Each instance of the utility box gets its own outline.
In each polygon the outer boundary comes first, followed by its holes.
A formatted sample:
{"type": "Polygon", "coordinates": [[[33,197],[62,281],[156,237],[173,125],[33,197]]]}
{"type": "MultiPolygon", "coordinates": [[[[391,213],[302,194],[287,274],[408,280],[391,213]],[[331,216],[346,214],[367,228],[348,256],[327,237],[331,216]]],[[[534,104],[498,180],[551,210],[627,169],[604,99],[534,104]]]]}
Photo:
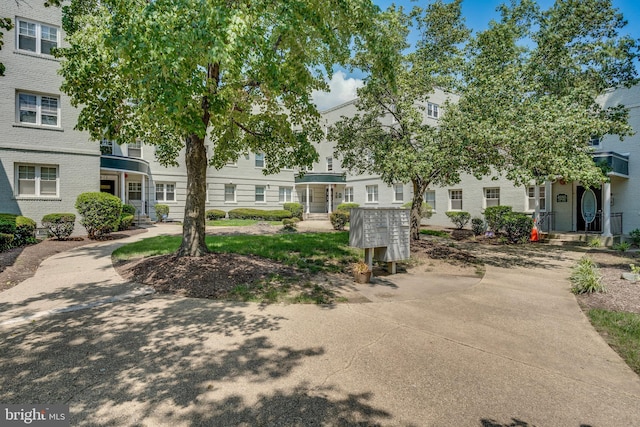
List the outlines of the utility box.
{"type": "Polygon", "coordinates": [[[410,259],[410,213],[409,209],[393,208],[351,208],[350,219],[350,246],[365,249],[365,260],[371,268],[373,258],[380,261],[392,263],[391,268],[395,274],[395,262],[410,259]]]}

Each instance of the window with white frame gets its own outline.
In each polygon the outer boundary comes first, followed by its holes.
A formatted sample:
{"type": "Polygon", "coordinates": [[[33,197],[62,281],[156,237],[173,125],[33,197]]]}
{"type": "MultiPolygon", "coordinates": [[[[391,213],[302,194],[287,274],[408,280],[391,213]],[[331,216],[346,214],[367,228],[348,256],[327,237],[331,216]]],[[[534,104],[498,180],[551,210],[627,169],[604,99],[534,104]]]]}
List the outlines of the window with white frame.
{"type": "Polygon", "coordinates": [[[535,193],[537,188],[539,196],[539,209],[542,211],[546,210],[546,191],[545,186],[530,186],[527,188],[528,204],[528,210],[535,210],[535,193]]]}
{"type": "Polygon", "coordinates": [[[354,196],[353,187],[346,187],[344,191],[344,202],[347,203],[353,203],[354,201],[354,196]]]}
{"type": "Polygon", "coordinates": [[[265,164],[265,158],[264,153],[255,153],[255,167],[260,168],[264,168],[265,164]]]}
{"type": "Polygon", "coordinates": [[[589,145],[594,146],[599,146],[601,143],[601,137],[597,135],[592,135],[589,140],[589,145]]]}
{"type": "Polygon", "coordinates": [[[175,187],[175,183],[156,183],[156,201],[161,202],[176,202],[175,187]]]}
{"type": "Polygon", "coordinates": [[[402,202],[404,199],[403,191],[404,189],[404,185],[402,184],[395,184],[393,185],[394,195],[394,202],[402,202]]]}
{"type": "Polygon", "coordinates": [[[235,203],[236,201],[236,186],[232,184],[225,184],[224,191],[224,199],[225,203],[235,203]]]}
{"type": "Polygon", "coordinates": [[[114,152],[114,145],[113,141],[106,139],[102,139],[100,142],[100,146],[101,154],[104,155],[112,155],[114,152]]]}
{"type": "Polygon", "coordinates": [[[452,210],[462,210],[462,190],[449,190],[450,208],[452,210]]]}
{"type": "Polygon", "coordinates": [[[261,203],[266,202],[265,191],[265,186],[255,186],[255,202],[261,203]]]}
{"type": "Polygon", "coordinates": [[[59,188],[58,167],[53,165],[17,165],[16,169],[17,181],[16,190],[17,196],[33,196],[54,197],[58,195],[59,188]]]}
{"type": "Polygon", "coordinates": [[[140,141],[135,141],[137,142],[127,144],[127,152],[129,157],[134,157],[141,158],[142,156],[142,145],[140,141]]]}
{"type": "Polygon", "coordinates": [[[292,187],[279,187],[279,202],[281,203],[292,202],[292,187]]]}
{"type": "Polygon", "coordinates": [[[484,189],[485,201],[485,207],[499,206],[500,204],[500,189],[498,188],[486,188],[484,189]]]}
{"type": "Polygon", "coordinates": [[[333,171],[333,161],[332,157],[328,157],[326,158],[327,172],[329,172],[333,171]]]}
{"type": "Polygon", "coordinates": [[[141,182],[129,182],[128,185],[128,199],[131,200],[141,200],[142,198],[142,186],[141,182]]]}
{"type": "Polygon", "coordinates": [[[367,201],[369,203],[377,203],[378,201],[378,186],[376,185],[368,185],[367,187],[366,185],[367,201]]]}
{"type": "Polygon", "coordinates": [[[59,127],[60,107],[59,98],[54,96],[44,95],[22,92],[18,92],[17,97],[17,109],[18,115],[17,119],[19,123],[29,124],[52,127],[59,127]]]}
{"type": "Polygon", "coordinates": [[[424,200],[431,208],[434,212],[436,209],[436,203],[435,190],[427,190],[424,195],[424,200]]]}
{"type": "Polygon", "coordinates": [[[427,116],[433,118],[439,118],[439,105],[437,104],[432,103],[428,102],[427,105],[427,116]]]}
{"type": "Polygon", "coordinates": [[[51,55],[52,49],[58,47],[60,43],[60,32],[58,27],[53,26],[18,18],[17,21],[17,46],[18,50],[27,51],[42,54],[51,55]]]}
{"type": "MultiPolygon", "coordinates": [[[[306,189],[299,193],[299,198],[301,201],[301,203],[307,203],[307,193],[306,189]]],[[[311,189],[310,188],[308,192],[309,198],[309,203],[313,203],[313,190],[311,189]]]]}

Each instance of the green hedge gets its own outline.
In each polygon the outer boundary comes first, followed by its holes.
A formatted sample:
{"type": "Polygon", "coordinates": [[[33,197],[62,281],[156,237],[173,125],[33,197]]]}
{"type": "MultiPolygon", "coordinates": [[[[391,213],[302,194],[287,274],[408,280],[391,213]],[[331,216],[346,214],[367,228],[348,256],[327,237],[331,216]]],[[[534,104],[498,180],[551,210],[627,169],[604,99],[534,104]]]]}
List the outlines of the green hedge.
{"type": "Polygon", "coordinates": [[[512,208],[509,206],[493,206],[491,207],[487,207],[484,212],[485,221],[489,229],[495,233],[501,232],[504,227],[505,220],[505,216],[512,212],[512,208]]]}
{"type": "Polygon", "coordinates": [[[156,204],[154,208],[157,216],[157,220],[161,222],[165,219],[165,215],[166,216],[168,217],[169,211],[169,206],[164,204],[156,204]]]}
{"type": "Polygon", "coordinates": [[[13,247],[12,244],[14,239],[14,235],[12,234],[4,233],[0,232],[0,252],[3,251],[7,250],[13,247]]]}
{"type": "Polygon", "coordinates": [[[344,230],[346,225],[349,221],[350,216],[350,212],[345,210],[340,209],[335,211],[330,214],[330,221],[332,225],[335,230],[344,230]]]}
{"type": "Polygon", "coordinates": [[[229,219],[247,219],[267,221],[280,221],[286,218],[291,218],[292,216],[291,211],[281,210],[265,210],[246,208],[240,208],[234,209],[228,212],[229,219]]]}
{"type": "Polygon", "coordinates": [[[504,231],[508,239],[512,243],[524,243],[529,241],[531,232],[533,225],[533,219],[529,215],[521,213],[516,213],[512,212],[504,216],[503,221],[503,225],[504,231]]]}
{"type": "Polygon", "coordinates": [[[123,204],[122,207],[122,213],[125,214],[131,215],[135,215],[136,211],[136,207],[132,205],[127,204],[123,204]]]}
{"type": "Polygon", "coordinates": [[[121,215],[120,222],[118,228],[119,231],[123,231],[129,229],[133,224],[134,219],[134,215],[122,213],[121,215]]]}
{"type": "Polygon", "coordinates": [[[55,236],[59,240],[63,240],[69,237],[73,233],[76,218],[75,214],[69,213],[54,213],[45,215],[42,219],[42,223],[43,227],[47,228],[49,233],[55,236]]]}
{"type": "Polygon", "coordinates": [[[474,217],[471,219],[472,225],[472,230],[474,234],[474,235],[478,236],[484,234],[487,228],[485,223],[483,219],[479,217],[474,217]]]}
{"type": "Polygon", "coordinates": [[[283,205],[283,209],[291,212],[292,216],[301,220],[303,219],[303,208],[302,204],[294,202],[290,203],[284,203],[283,205]]]}
{"type": "Polygon", "coordinates": [[[28,244],[33,244],[37,242],[35,238],[36,222],[29,218],[22,216],[16,216],[16,231],[14,235],[14,239],[13,246],[20,246],[28,244]]]}
{"type": "Polygon", "coordinates": [[[13,214],[6,214],[2,213],[4,214],[0,214],[0,233],[15,235],[16,227],[16,219],[17,215],[13,214]]]}
{"type": "Polygon", "coordinates": [[[337,206],[336,210],[346,211],[348,212],[351,210],[349,209],[358,208],[360,205],[358,203],[348,202],[346,203],[342,203],[337,206]]]}
{"type": "Polygon", "coordinates": [[[468,223],[472,216],[467,212],[463,211],[449,211],[444,214],[453,222],[457,229],[462,229],[468,223]]]}
{"type": "Polygon", "coordinates": [[[215,220],[224,219],[226,216],[226,212],[222,210],[214,209],[210,209],[212,210],[208,210],[205,212],[205,216],[207,220],[215,220]]]}
{"type": "Polygon", "coordinates": [[[90,239],[96,239],[108,234],[113,231],[118,229],[122,210],[122,204],[119,198],[110,194],[102,192],[89,192],[78,195],[75,206],[82,218],[80,222],[86,229],[90,239]]]}

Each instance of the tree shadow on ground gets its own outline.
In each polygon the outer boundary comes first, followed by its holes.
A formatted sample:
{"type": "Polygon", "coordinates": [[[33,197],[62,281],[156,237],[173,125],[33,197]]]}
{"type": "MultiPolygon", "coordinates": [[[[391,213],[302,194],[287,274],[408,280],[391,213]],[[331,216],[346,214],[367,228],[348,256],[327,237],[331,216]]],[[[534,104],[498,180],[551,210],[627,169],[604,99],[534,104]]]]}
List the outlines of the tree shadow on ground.
{"type": "Polygon", "coordinates": [[[226,425],[244,423],[251,425],[310,425],[321,421],[341,425],[374,425],[391,414],[367,404],[370,394],[347,395],[331,388],[312,389],[299,381],[287,380],[306,360],[323,357],[325,348],[275,344],[264,334],[279,330],[286,318],[267,314],[254,305],[221,303],[190,299],[156,297],[145,301],[130,301],[105,308],[63,314],[18,327],[0,329],[0,377],[7,379],[0,388],[0,401],[7,403],[63,403],[71,406],[71,425],[132,425],[153,424],[226,425]]]}
{"type": "Polygon", "coordinates": [[[515,267],[524,268],[538,268],[553,269],[559,267],[558,263],[576,256],[575,251],[583,252],[585,251],[574,247],[565,247],[534,243],[507,245],[491,245],[475,243],[459,243],[458,246],[462,249],[468,251],[472,254],[483,264],[503,268],[511,268],[515,267]]]}

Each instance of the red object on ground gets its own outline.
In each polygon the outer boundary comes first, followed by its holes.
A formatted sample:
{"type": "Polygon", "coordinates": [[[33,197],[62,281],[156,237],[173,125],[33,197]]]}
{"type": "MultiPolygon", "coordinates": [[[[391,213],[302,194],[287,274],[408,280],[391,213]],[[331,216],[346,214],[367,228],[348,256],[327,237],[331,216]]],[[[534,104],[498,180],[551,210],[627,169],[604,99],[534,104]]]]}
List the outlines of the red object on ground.
{"type": "Polygon", "coordinates": [[[539,240],[539,234],[535,222],[531,232],[530,239],[531,242],[538,242],[539,240]]]}

